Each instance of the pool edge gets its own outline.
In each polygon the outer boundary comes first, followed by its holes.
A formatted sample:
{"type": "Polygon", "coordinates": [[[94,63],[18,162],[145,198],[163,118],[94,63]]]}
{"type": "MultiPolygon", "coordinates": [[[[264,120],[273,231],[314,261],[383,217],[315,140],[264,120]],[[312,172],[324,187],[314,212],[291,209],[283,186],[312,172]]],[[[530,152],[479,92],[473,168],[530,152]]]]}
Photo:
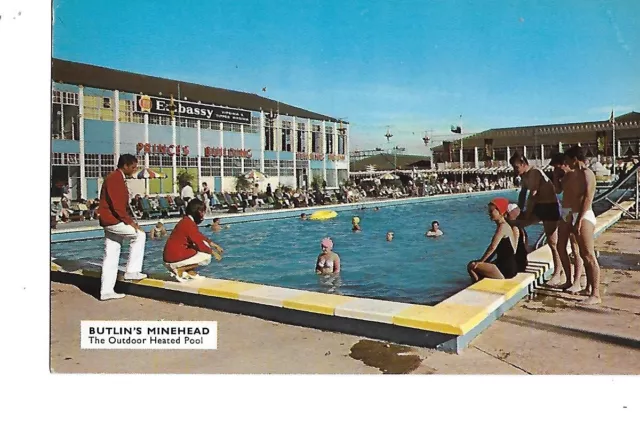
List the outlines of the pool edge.
{"type": "MultiPolygon", "coordinates": [[[[512,279],[503,280],[483,279],[434,306],[429,306],[322,293],[223,279],[205,278],[196,282],[180,283],[149,278],[136,282],[123,281],[120,276],[117,285],[119,290],[131,295],[198,306],[259,317],[284,323],[356,335],[459,353],[476,337],[523,298],[535,291],[546,275],[552,272],[552,263],[547,245],[529,254],[530,268],[512,279]]],[[[99,272],[96,266],[51,258],[51,278],[74,283],[99,282],[99,272]]],[[[622,218],[622,210],[613,208],[599,215],[594,235],[597,237],[622,218]]],[[[621,204],[626,210],[635,204],[630,201],[621,204]]]]}

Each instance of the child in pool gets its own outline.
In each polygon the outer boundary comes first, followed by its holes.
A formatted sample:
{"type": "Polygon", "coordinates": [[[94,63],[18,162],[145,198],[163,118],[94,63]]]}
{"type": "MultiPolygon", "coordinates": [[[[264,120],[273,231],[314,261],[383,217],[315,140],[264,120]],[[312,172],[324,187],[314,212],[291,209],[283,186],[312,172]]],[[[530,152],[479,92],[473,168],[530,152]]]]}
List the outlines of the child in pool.
{"type": "Polygon", "coordinates": [[[362,230],[359,224],[360,222],[360,218],[356,216],[355,215],[352,219],[352,231],[354,232],[358,232],[362,231],[362,230]]]}

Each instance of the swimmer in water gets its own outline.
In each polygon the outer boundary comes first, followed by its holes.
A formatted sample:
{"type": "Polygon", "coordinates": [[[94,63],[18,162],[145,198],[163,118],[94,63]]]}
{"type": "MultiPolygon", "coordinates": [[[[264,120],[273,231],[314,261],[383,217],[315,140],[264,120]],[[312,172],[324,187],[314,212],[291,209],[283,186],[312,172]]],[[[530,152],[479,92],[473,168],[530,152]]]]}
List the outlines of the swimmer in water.
{"type": "Polygon", "coordinates": [[[214,218],[211,225],[210,225],[212,229],[213,232],[218,232],[222,230],[223,228],[225,229],[229,229],[230,227],[229,225],[225,225],[224,228],[220,223],[220,218],[214,218]]]}
{"type": "Polygon", "coordinates": [[[374,211],[379,211],[380,209],[380,208],[376,206],[375,208],[374,206],[374,211]]]}
{"type": "Polygon", "coordinates": [[[301,213],[300,218],[300,220],[308,220],[306,213],[301,213]]]}
{"type": "Polygon", "coordinates": [[[439,222],[437,221],[433,221],[431,225],[431,229],[426,232],[425,236],[428,237],[436,237],[444,235],[442,231],[439,227],[439,222]]]}
{"type": "Polygon", "coordinates": [[[327,275],[328,274],[336,274],[340,272],[340,258],[333,250],[333,241],[328,237],[321,241],[321,252],[317,259],[315,270],[317,274],[327,275]]]}
{"type": "Polygon", "coordinates": [[[352,226],[353,224],[352,231],[354,232],[358,232],[362,231],[362,230],[359,224],[360,222],[360,218],[356,216],[355,215],[352,219],[352,226]]]}
{"type": "Polygon", "coordinates": [[[158,221],[156,225],[150,232],[150,239],[154,240],[157,239],[161,239],[167,236],[168,233],[162,221],[158,221]]]}
{"type": "Polygon", "coordinates": [[[393,240],[394,236],[394,232],[392,231],[388,231],[386,235],[386,240],[390,242],[391,241],[393,240]]]}

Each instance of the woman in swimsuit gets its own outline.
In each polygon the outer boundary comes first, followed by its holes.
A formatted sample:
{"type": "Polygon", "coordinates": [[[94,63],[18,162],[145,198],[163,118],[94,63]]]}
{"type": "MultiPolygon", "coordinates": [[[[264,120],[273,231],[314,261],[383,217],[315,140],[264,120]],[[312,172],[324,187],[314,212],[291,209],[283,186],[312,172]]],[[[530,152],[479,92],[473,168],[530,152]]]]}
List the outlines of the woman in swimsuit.
{"type": "Polygon", "coordinates": [[[518,245],[518,239],[510,225],[506,221],[505,217],[508,212],[509,201],[505,198],[495,198],[488,205],[488,210],[489,218],[496,223],[496,230],[489,246],[481,258],[468,264],[468,272],[475,283],[483,278],[502,279],[509,279],[514,277],[518,272],[518,265],[516,259],[516,252],[518,245]],[[496,258],[494,262],[486,262],[495,252],[496,258]]]}
{"type": "Polygon", "coordinates": [[[340,259],[338,255],[332,251],[333,247],[333,241],[327,237],[321,241],[321,252],[317,259],[315,270],[317,274],[327,275],[325,274],[336,274],[340,272],[340,259]]]}
{"type": "Polygon", "coordinates": [[[352,231],[354,232],[358,232],[362,231],[362,230],[359,224],[360,222],[360,218],[356,216],[355,215],[352,219],[352,231]]]}

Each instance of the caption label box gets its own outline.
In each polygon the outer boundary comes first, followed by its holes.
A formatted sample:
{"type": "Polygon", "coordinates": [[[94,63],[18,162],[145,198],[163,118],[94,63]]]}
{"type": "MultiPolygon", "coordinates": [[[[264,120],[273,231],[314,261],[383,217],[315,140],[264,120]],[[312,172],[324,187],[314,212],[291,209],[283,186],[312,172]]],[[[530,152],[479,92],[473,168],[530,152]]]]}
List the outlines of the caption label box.
{"type": "Polygon", "coordinates": [[[165,349],[187,350],[191,349],[204,350],[217,350],[217,322],[213,321],[81,321],[81,349],[138,349],[142,350],[165,349]]]}

